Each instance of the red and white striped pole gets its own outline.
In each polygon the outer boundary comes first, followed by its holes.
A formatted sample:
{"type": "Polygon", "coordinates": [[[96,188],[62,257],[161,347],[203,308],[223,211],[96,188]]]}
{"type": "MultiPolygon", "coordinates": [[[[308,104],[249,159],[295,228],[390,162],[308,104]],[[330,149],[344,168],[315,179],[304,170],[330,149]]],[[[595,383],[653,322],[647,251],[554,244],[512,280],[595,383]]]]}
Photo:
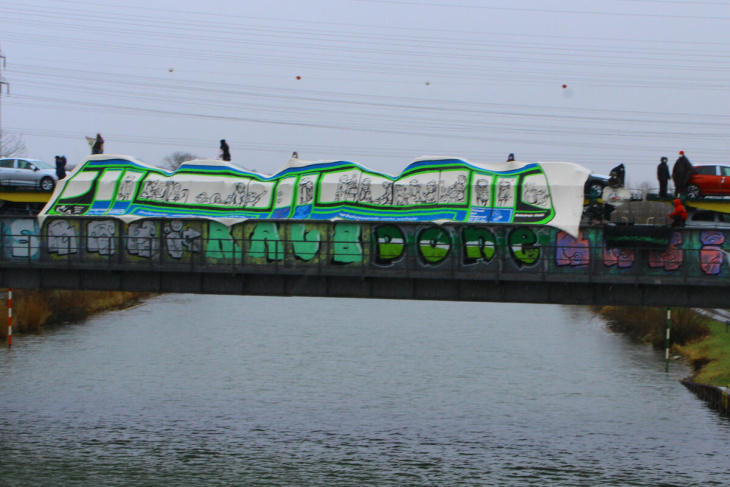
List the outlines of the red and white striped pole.
{"type": "Polygon", "coordinates": [[[8,290],[8,335],[7,337],[9,349],[12,345],[12,290],[10,287],[8,290]]]}

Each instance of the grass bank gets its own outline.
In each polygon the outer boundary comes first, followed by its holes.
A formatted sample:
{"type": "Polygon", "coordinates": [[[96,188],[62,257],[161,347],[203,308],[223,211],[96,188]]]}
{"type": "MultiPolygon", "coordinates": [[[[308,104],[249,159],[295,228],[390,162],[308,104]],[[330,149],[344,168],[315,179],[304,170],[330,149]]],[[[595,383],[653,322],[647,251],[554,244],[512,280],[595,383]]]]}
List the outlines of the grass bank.
{"type": "Polygon", "coordinates": [[[718,386],[730,387],[730,328],[726,328],[725,324],[707,318],[706,325],[709,330],[709,334],[700,340],[677,346],[676,349],[679,354],[689,359],[694,366],[696,363],[694,379],[697,382],[718,386]]]}
{"type": "MultiPolygon", "coordinates": [[[[13,290],[13,334],[38,333],[44,329],[60,325],[64,323],[81,321],[93,314],[104,311],[123,308],[134,304],[150,294],[142,293],[99,291],[80,291],[46,290],[35,291],[23,290],[13,290]]],[[[7,307],[7,299],[1,299],[0,304],[0,339],[7,339],[7,322],[4,318],[8,316],[7,307]]]]}
{"type": "MultiPolygon", "coordinates": [[[[693,369],[693,380],[700,383],[718,386],[728,386],[730,382],[730,333],[726,333],[725,325],[703,316],[690,309],[678,308],[672,310],[670,341],[671,354],[684,356],[693,369]]],[[[594,312],[602,316],[606,321],[610,330],[625,334],[634,339],[650,345],[659,350],[665,349],[667,316],[665,308],[604,306],[593,308],[594,312]]]]}

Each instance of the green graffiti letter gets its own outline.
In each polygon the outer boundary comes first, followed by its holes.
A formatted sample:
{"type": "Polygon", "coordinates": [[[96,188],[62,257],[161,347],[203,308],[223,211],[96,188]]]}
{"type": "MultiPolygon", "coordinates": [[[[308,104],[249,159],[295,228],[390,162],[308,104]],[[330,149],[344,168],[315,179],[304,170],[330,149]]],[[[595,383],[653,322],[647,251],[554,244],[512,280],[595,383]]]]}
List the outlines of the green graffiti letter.
{"type": "Polygon", "coordinates": [[[464,263],[468,265],[477,263],[481,258],[486,262],[491,261],[496,251],[496,240],[494,234],[489,230],[482,228],[467,228],[462,231],[462,235],[464,244],[464,263]]]}
{"type": "Polygon", "coordinates": [[[219,222],[211,221],[209,224],[209,236],[206,246],[205,254],[206,258],[217,259],[233,258],[235,252],[240,250],[231,235],[229,228],[219,222]]]}
{"type": "Polygon", "coordinates": [[[291,239],[294,253],[296,257],[302,260],[307,261],[311,260],[319,252],[321,239],[321,235],[319,231],[315,229],[307,232],[305,224],[293,224],[291,227],[291,239]]]}
{"type": "Polygon", "coordinates": [[[444,229],[436,227],[431,227],[421,232],[418,241],[419,252],[426,262],[430,264],[436,264],[444,260],[450,251],[451,245],[451,240],[448,233],[444,229]]]}
{"type": "Polygon", "coordinates": [[[387,225],[375,228],[374,233],[376,241],[376,263],[382,265],[389,265],[401,257],[405,248],[405,239],[403,233],[398,227],[387,225]]]}
{"type": "Polygon", "coordinates": [[[360,242],[361,229],[359,224],[344,223],[335,224],[333,241],[333,262],[343,264],[347,263],[362,262],[363,258],[363,253],[362,246],[360,242]]]}
{"type": "Polygon", "coordinates": [[[537,238],[533,230],[526,228],[519,228],[514,230],[509,234],[508,241],[511,253],[516,264],[521,267],[534,265],[538,260],[540,256],[540,250],[537,238]]]}
{"type": "Polygon", "coordinates": [[[266,257],[268,261],[276,261],[284,259],[284,247],[280,237],[277,224],[272,222],[267,223],[258,223],[250,236],[250,244],[249,255],[253,258],[262,258],[266,257]]]}

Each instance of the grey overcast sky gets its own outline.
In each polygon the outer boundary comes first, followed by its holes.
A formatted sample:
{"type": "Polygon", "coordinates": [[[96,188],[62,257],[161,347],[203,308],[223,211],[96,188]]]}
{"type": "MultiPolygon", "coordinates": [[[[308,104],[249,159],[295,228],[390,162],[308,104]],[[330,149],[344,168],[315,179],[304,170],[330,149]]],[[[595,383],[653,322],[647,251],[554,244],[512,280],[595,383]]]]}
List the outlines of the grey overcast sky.
{"type": "Polygon", "coordinates": [[[713,0],[492,1],[482,0],[389,0],[143,1],[25,0],[0,3],[0,49],[8,62],[1,72],[10,89],[0,99],[3,131],[24,136],[29,156],[52,162],[54,155],[65,154],[71,163],[78,163],[90,152],[84,136],[103,133],[107,153],[132,155],[157,166],[174,151],[190,152],[202,158],[216,158],[220,138],[228,140],[234,163],[269,174],[279,169],[295,149],[306,160],[340,159],[355,161],[377,170],[397,173],[419,155],[448,155],[483,163],[503,162],[511,151],[522,161],[572,161],[604,175],[617,163],[626,163],[629,182],[654,181],[658,159],[665,154],[672,163],[683,149],[694,163],[729,162],[730,89],[730,2],[713,0]]]}

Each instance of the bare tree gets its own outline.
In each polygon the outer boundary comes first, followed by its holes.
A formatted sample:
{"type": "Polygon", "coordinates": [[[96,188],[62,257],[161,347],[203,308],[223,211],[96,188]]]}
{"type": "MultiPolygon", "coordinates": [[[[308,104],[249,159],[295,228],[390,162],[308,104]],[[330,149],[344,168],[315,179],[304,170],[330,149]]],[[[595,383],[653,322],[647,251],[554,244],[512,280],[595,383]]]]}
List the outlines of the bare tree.
{"type": "Polygon", "coordinates": [[[0,132],[0,157],[25,156],[27,152],[26,145],[21,136],[5,133],[7,132],[0,132]]]}
{"type": "Polygon", "coordinates": [[[163,162],[170,168],[174,170],[178,168],[184,162],[193,160],[198,159],[198,156],[192,154],[187,152],[176,151],[172,154],[164,158],[163,162]]]}

